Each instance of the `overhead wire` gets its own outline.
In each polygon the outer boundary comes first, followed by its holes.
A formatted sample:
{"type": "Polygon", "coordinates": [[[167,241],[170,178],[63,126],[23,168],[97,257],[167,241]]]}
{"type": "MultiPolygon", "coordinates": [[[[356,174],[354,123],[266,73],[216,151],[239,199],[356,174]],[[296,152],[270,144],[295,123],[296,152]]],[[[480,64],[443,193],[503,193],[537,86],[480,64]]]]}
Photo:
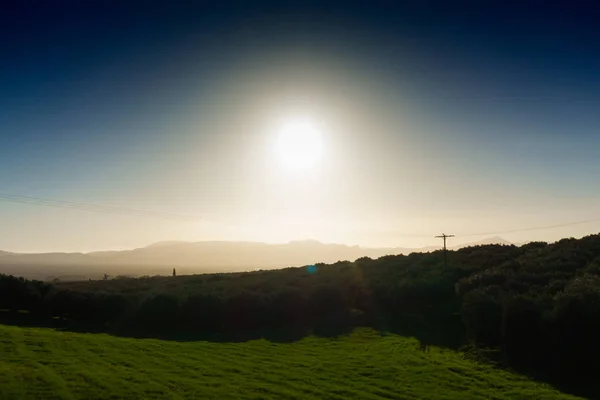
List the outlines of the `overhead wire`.
{"type": "Polygon", "coordinates": [[[539,230],[552,229],[562,227],[577,225],[587,223],[596,222],[600,221],[600,218],[595,218],[593,219],[583,220],[565,223],[552,225],[542,226],[536,227],[524,228],[512,230],[491,232],[470,233],[466,234],[456,234],[457,237],[482,236],[487,235],[494,235],[515,233],[522,232],[539,230]]]}
{"type": "MultiPolygon", "coordinates": [[[[600,222],[600,218],[592,218],[594,219],[589,219],[570,222],[558,224],[541,226],[522,228],[510,230],[497,231],[493,231],[470,233],[458,233],[453,236],[458,237],[456,238],[467,237],[510,234],[515,233],[531,231],[551,229],[588,223],[596,222],[600,222]]],[[[422,234],[391,234],[397,238],[431,238],[436,236],[432,234],[428,235],[422,234]]]]}
{"type": "MultiPolygon", "coordinates": [[[[184,214],[144,210],[118,206],[94,204],[27,196],[0,193],[0,201],[16,203],[59,208],[66,209],[87,211],[119,215],[157,218],[161,219],[192,222],[204,219],[199,216],[184,214]]],[[[509,234],[522,232],[551,229],[594,222],[600,222],[600,218],[589,219],[551,225],[515,229],[511,230],[470,233],[457,233],[455,237],[466,237],[509,234]]],[[[434,235],[416,234],[401,234],[394,237],[407,237],[420,238],[431,237],[434,235]]]]}
{"type": "Polygon", "coordinates": [[[0,201],[51,207],[67,209],[87,211],[104,213],[129,216],[148,217],[181,221],[197,221],[203,219],[198,216],[174,213],[142,210],[124,207],[75,202],[69,201],[35,197],[0,193],[0,201]]]}

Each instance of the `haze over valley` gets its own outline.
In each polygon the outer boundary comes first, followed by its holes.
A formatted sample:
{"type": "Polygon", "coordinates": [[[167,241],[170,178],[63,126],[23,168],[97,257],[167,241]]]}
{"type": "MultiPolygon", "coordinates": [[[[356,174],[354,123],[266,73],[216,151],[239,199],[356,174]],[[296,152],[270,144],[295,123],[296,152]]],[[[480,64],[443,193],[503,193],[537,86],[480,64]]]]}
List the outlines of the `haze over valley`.
{"type": "MultiPolygon", "coordinates": [[[[372,248],[322,243],[314,240],[292,241],[286,244],[270,244],[258,242],[183,242],[175,241],[155,243],[145,247],[130,250],[81,253],[41,253],[35,254],[0,252],[0,272],[33,279],[50,280],[54,279],[69,280],[102,279],[106,273],[113,278],[117,276],[169,275],[175,267],[178,274],[188,274],[242,271],[304,266],[319,263],[334,263],[338,261],[353,261],[362,257],[378,258],[387,255],[409,254],[413,252],[426,252],[440,249],[439,246],[416,248],[372,248]]],[[[457,248],[472,245],[493,244],[509,244],[509,242],[497,237],[450,247],[457,248]]]]}

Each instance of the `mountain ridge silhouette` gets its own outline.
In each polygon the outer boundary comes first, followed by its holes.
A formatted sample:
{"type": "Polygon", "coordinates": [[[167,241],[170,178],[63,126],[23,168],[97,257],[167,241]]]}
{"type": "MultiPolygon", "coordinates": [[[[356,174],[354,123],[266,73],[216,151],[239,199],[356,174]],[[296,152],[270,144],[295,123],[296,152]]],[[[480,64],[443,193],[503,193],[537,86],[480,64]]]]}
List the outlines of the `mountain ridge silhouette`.
{"type": "MultiPolygon", "coordinates": [[[[276,244],[245,241],[166,241],[153,243],[144,247],[127,250],[100,251],[85,253],[54,252],[50,253],[16,253],[0,252],[0,272],[24,277],[41,276],[83,275],[93,277],[101,276],[105,273],[113,275],[131,275],[162,274],[176,267],[181,274],[216,272],[225,272],[305,266],[317,263],[333,263],[339,261],[353,261],[362,257],[378,258],[386,255],[409,254],[415,252],[427,252],[439,250],[441,246],[430,246],[417,248],[397,247],[372,248],[334,243],[324,243],[310,239],[276,244]]],[[[488,244],[492,242],[507,244],[508,242],[500,238],[489,238],[468,245],[488,244]]],[[[466,245],[456,245],[448,248],[464,247],[466,245]]]]}

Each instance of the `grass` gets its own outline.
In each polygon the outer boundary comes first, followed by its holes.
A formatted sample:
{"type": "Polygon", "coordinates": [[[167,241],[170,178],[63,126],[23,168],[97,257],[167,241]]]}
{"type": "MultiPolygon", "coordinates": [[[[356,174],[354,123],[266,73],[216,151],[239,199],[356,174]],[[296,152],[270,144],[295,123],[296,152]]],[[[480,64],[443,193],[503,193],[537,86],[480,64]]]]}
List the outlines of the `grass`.
{"type": "Polygon", "coordinates": [[[275,343],[264,340],[256,340],[243,343],[181,342],[113,337],[105,334],[86,334],[56,331],[48,328],[24,328],[0,325],[0,399],[240,399],[556,399],[576,398],[521,376],[463,359],[459,353],[435,348],[426,353],[419,351],[417,340],[393,335],[382,336],[370,329],[360,329],[348,336],[335,339],[308,337],[295,343],[275,343]]]}

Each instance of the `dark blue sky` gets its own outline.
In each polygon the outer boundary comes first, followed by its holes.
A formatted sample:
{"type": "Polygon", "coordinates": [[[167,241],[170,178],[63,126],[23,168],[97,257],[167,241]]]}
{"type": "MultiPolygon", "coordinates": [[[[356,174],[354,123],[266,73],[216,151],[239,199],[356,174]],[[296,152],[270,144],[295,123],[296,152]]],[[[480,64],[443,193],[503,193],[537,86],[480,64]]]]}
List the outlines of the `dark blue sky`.
{"type": "MultiPolygon", "coordinates": [[[[339,188],[338,194],[369,190],[390,201],[373,204],[388,211],[401,198],[406,209],[435,206],[440,195],[450,198],[446,215],[486,205],[481,212],[532,204],[569,195],[579,200],[600,197],[598,150],[600,146],[600,32],[597,10],[538,2],[337,2],[243,2],[209,6],[198,2],[123,2],[111,1],[43,2],[7,1],[0,11],[0,192],[184,212],[223,217],[252,209],[233,199],[262,183],[247,184],[246,150],[256,143],[253,130],[263,107],[271,109],[281,103],[313,104],[318,98],[336,116],[359,108],[363,119],[354,112],[357,124],[379,117],[382,126],[391,126],[394,115],[408,115],[416,128],[408,134],[373,127],[352,145],[352,131],[337,132],[352,163],[354,188],[339,188]],[[421,155],[410,162],[393,160],[402,158],[402,143],[411,143],[409,153],[421,155]],[[410,194],[389,189],[391,181],[411,188],[410,194]],[[232,133],[231,120],[249,127],[232,133]],[[494,194],[492,199],[473,194],[479,190],[494,194]]],[[[0,211],[11,224],[32,210],[21,206],[0,211]]],[[[348,210],[366,210],[367,200],[349,204],[348,210]]],[[[539,220],[555,222],[551,208],[539,220]]],[[[572,203],[556,204],[562,214],[572,203]]]]}

